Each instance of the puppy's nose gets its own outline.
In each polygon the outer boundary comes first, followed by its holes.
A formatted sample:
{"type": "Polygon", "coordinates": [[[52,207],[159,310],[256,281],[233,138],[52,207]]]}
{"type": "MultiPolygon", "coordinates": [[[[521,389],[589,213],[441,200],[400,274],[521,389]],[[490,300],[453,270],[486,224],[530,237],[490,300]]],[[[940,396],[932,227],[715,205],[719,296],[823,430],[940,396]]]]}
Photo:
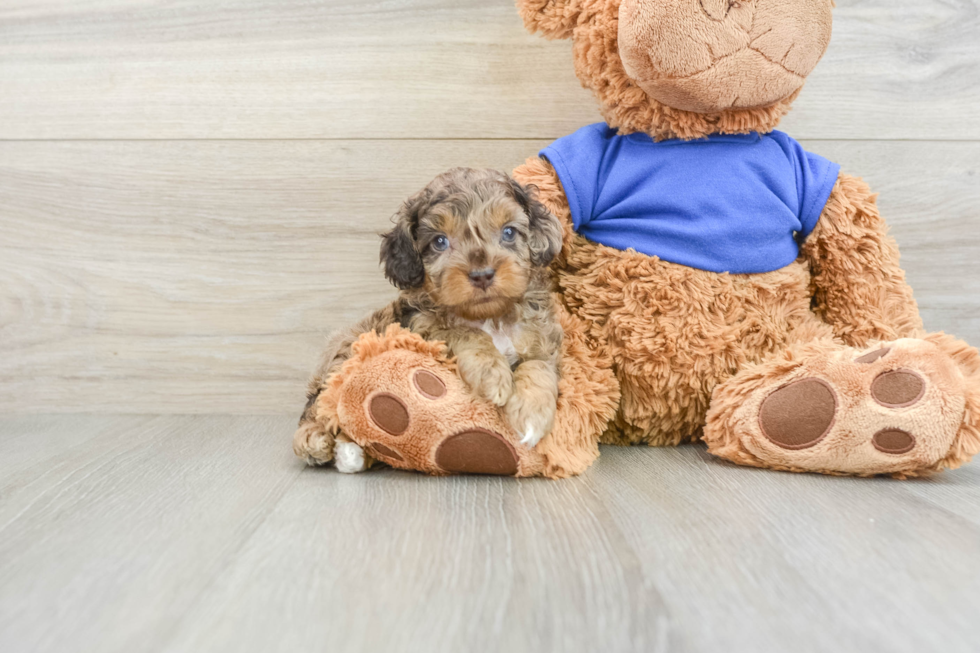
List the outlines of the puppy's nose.
{"type": "Polygon", "coordinates": [[[495,270],[492,268],[483,268],[485,269],[471,270],[468,275],[471,282],[476,287],[485,290],[492,285],[495,274],[495,270]]]}

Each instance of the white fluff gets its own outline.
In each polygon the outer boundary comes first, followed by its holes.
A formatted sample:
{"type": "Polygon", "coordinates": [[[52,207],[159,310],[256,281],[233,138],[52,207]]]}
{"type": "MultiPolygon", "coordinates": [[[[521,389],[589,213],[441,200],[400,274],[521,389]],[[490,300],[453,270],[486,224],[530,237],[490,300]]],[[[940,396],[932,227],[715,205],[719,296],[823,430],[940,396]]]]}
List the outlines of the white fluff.
{"type": "Polygon", "coordinates": [[[543,437],[543,432],[540,433],[536,432],[534,428],[529,426],[521,439],[521,443],[525,445],[529,448],[534,448],[543,437]]]}
{"type": "Polygon", "coordinates": [[[511,366],[515,365],[519,359],[513,340],[517,335],[517,325],[509,325],[505,327],[494,327],[492,321],[486,320],[482,322],[470,321],[470,325],[483,331],[490,336],[496,349],[501,353],[511,366]]]}
{"type": "Polygon", "coordinates": [[[351,442],[336,442],[334,451],[335,467],[340,472],[349,474],[361,472],[366,469],[366,463],[363,449],[355,443],[351,442]]]}

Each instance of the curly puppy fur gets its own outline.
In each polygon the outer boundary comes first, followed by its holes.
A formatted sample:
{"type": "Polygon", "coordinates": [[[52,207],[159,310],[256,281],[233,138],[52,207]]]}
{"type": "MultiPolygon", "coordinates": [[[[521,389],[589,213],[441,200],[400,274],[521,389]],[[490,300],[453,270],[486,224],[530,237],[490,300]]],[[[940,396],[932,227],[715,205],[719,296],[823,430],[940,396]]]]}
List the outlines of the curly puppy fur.
{"type": "Polygon", "coordinates": [[[523,186],[498,171],[457,168],[444,173],[403,204],[393,229],[382,236],[381,259],[386,277],[402,291],[398,300],[334,336],[309,387],[308,401],[293,443],[295,451],[313,465],[331,461],[334,442],[346,440],[337,425],[317,422],[316,400],[329,378],[351,354],[351,346],[359,334],[371,331],[382,334],[390,324],[399,324],[429,340],[443,340],[455,357],[460,376],[475,393],[503,408],[510,423],[531,447],[552,429],[557,402],[562,331],[552,303],[552,278],[548,267],[562,247],[562,225],[536,198],[533,186],[523,186]]]}

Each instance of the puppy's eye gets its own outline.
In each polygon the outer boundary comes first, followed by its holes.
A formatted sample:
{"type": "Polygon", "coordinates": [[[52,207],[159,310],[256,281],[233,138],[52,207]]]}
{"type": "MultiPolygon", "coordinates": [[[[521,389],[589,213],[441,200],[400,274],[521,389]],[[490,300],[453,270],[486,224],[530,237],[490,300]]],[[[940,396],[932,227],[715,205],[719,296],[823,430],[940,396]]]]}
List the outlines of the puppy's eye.
{"type": "Polygon", "coordinates": [[[517,232],[516,228],[511,226],[507,226],[502,230],[501,234],[501,238],[503,242],[514,242],[517,236],[517,232]]]}
{"type": "Polygon", "coordinates": [[[447,237],[443,235],[439,235],[434,238],[431,242],[431,247],[436,251],[445,251],[449,245],[449,241],[447,237]]]}

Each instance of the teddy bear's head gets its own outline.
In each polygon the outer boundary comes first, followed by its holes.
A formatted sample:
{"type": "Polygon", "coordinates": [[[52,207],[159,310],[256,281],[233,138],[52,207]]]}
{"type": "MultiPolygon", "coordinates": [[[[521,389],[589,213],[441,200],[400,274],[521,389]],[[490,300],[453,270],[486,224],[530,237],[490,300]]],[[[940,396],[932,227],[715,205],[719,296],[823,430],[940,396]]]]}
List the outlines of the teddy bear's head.
{"type": "Polygon", "coordinates": [[[573,38],[576,72],[583,84],[595,92],[607,122],[622,133],[643,132],[657,138],[698,138],[713,133],[770,132],[788,110],[828,45],[831,34],[833,0],[518,0],[518,7],[528,29],[551,38],[573,38]]]}

